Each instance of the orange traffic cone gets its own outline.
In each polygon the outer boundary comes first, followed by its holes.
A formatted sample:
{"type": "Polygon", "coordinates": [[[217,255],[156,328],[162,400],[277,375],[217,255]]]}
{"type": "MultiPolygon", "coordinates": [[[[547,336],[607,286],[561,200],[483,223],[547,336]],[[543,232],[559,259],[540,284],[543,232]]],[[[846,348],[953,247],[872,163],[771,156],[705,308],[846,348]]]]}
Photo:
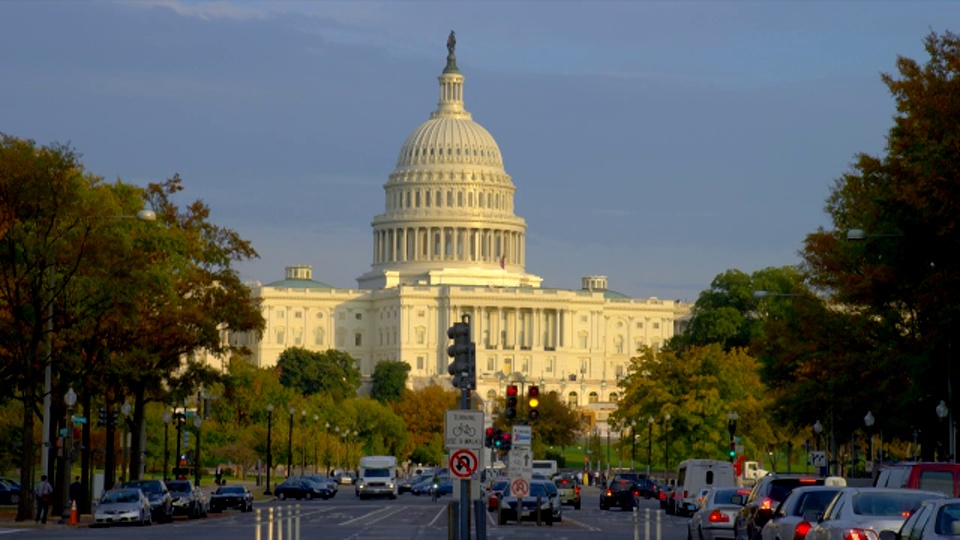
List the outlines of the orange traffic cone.
{"type": "Polygon", "coordinates": [[[76,500],[72,500],[70,515],[68,524],[75,526],[79,524],[79,519],[77,507],[76,500]]]}

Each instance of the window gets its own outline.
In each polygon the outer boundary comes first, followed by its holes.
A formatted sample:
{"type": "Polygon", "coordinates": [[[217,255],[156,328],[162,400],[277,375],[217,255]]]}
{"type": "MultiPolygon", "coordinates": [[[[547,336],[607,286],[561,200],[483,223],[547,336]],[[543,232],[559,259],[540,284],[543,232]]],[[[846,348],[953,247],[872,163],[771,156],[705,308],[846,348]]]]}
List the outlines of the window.
{"type": "Polygon", "coordinates": [[[278,326],[275,330],[276,344],[283,344],[285,339],[285,328],[282,326],[278,326]]]}
{"type": "Polygon", "coordinates": [[[303,329],[299,327],[295,328],[294,329],[294,345],[299,346],[302,344],[302,337],[303,329]]]}
{"type": "Polygon", "coordinates": [[[553,373],[554,371],[554,367],[555,359],[553,358],[548,358],[546,364],[545,371],[548,373],[553,373]]]}
{"type": "Polygon", "coordinates": [[[282,310],[277,310],[276,313],[276,317],[279,318],[284,318],[285,314],[286,313],[282,310]]]}
{"type": "Polygon", "coordinates": [[[589,393],[588,400],[589,403],[598,403],[599,399],[598,393],[593,391],[589,393]]]}
{"type": "Polygon", "coordinates": [[[425,315],[425,311],[423,310],[418,310],[417,312],[417,316],[420,317],[424,317],[425,315]]]}
{"type": "Polygon", "coordinates": [[[425,360],[423,356],[418,356],[416,361],[417,363],[417,369],[419,370],[423,370],[424,368],[425,360]]]}
{"type": "Polygon", "coordinates": [[[344,343],[344,339],[345,331],[344,329],[338,329],[336,333],[336,341],[337,347],[343,347],[344,343]]]}
{"type": "Polygon", "coordinates": [[[660,327],[660,323],[658,322],[654,322],[653,325],[653,329],[659,329],[660,327]]]}
{"type": "Polygon", "coordinates": [[[362,318],[362,314],[360,313],[356,313],[355,316],[356,320],[361,320],[362,318]]]}
{"type": "Polygon", "coordinates": [[[318,312],[316,315],[316,318],[321,319],[325,316],[324,315],[322,312],[318,312]]]}
{"type": "Polygon", "coordinates": [[[354,345],[360,347],[358,346],[362,346],[362,334],[358,332],[354,334],[354,345]]]}
{"type": "Polygon", "coordinates": [[[580,318],[580,322],[586,323],[587,321],[588,323],[588,319],[587,315],[581,315],[580,318]]]}
{"type": "Polygon", "coordinates": [[[314,341],[315,345],[320,346],[324,345],[324,331],[320,328],[315,328],[314,331],[314,341]]]}
{"type": "Polygon", "coordinates": [[[624,354],[624,340],[623,336],[617,336],[615,339],[615,346],[616,354],[624,354]]]}
{"type": "Polygon", "coordinates": [[[573,391],[571,391],[568,395],[568,401],[567,399],[568,406],[574,407],[578,405],[578,396],[577,392],[573,391]]]}
{"type": "Polygon", "coordinates": [[[642,329],[643,327],[643,322],[637,322],[636,324],[636,328],[638,329],[642,329]]]}
{"type": "Polygon", "coordinates": [[[578,344],[579,348],[584,349],[588,348],[588,333],[584,331],[578,332],[578,344]]]}
{"type": "Polygon", "coordinates": [[[527,358],[523,358],[521,364],[521,372],[525,374],[529,373],[530,369],[529,364],[529,359],[527,358]]]}
{"type": "Polygon", "coordinates": [[[417,327],[416,330],[416,340],[417,344],[422,345],[425,343],[425,328],[423,327],[417,327]]]}
{"type": "Polygon", "coordinates": [[[618,394],[615,392],[613,392],[609,394],[609,402],[616,402],[618,398],[618,394]]]}
{"type": "Polygon", "coordinates": [[[513,372],[513,362],[512,358],[505,358],[503,361],[503,369],[502,371],[507,374],[509,374],[513,372]]]}
{"type": "Polygon", "coordinates": [[[624,366],[621,364],[619,364],[615,366],[615,374],[618,379],[624,375],[624,366]]]}
{"type": "Polygon", "coordinates": [[[297,319],[301,319],[302,317],[302,312],[298,311],[297,310],[294,314],[294,317],[297,319]]]}

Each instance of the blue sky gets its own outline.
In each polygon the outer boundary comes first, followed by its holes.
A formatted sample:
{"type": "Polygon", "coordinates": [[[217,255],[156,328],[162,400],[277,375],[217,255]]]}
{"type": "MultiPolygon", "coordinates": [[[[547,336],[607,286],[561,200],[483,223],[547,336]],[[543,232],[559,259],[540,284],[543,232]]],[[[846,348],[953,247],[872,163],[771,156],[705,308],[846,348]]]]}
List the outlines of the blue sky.
{"type": "Polygon", "coordinates": [[[371,268],[373,216],[384,210],[383,188],[404,138],[434,110],[448,31],[456,29],[458,63],[465,76],[465,107],[497,140],[516,188],[516,213],[528,221],[527,271],[543,276],[545,288],[579,288],[581,275],[608,275],[611,288],[632,296],[695,300],[717,274],[733,268],[748,271],[797,263],[804,235],[830,223],[822,208],[830,187],[860,152],[881,154],[895,108],[879,74],[894,73],[897,55],[927,61],[922,38],[960,20],[960,2],[547,2],[368,2],[0,1],[0,132],[37,141],[71,143],[91,173],[140,185],[179,173],[186,182],[181,204],[200,198],[210,205],[214,220],[252,241],[261,258],[237,267],[245,280],[281,280],[285,264],[312,263],[315,278],[338,287],[356,287],[355,278],[371,268]]]}

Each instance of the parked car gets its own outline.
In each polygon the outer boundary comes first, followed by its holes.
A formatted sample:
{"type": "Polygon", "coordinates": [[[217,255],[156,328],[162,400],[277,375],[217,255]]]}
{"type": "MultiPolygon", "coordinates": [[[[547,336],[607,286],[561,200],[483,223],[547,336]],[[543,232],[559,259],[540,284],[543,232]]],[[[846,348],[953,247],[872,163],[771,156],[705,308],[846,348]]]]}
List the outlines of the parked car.
{"type": "Polygon", "coordinates": [[[500,501],[503,496],[503,493],[506,489],[509,483],[507,479],[503,479],[493,483],[488,490],[487,497],[487,507],[488,511],[496,511],[499,507],[500,501]]]}
{"type": "Polygon", "coordinates": [[[960,497],[960,463],[932,462],[903,462],[895,464],[883,466],[880,470],[874,483],[875,487],[907,488],[938,491],[943,493],[945,497],[960,497]]]}
{"type": "Polygon", "coordinates": [[[647,476],[640,473],[632,472],[621,472],[614,475],[607,484],[606,489],[602,488],[599,501],[599,506],[601,510],[606,510],[612,507],[618,507],[624,510],[630,510],[634,507],[634,499],[641,496],[640,483],[647,476]]]}
{"type": "Polygon", "coordinates": [[[167,480],[165,483],[172,498],[173,516],[182,515],[188,516],[191,519],[206,517],[209,509],[208,505],[207,498],[202,489],[196,486],[190,480],[167,480]]]}
{"type": "Polygon", "coordinates": [[[139,488],[127,488],[113,489],[104,492],[96,505],[92,527],[102,527],[125,524],[148,525],[153,523],[153,510],[149,497],[139,488]]]}
{"type": "Polygon", "coordinates": [[[284,500],[290,498],[299,500],[304,499],[310,500],[316,498],[327,500],[333,496],[332,492],[326,484],[321,484],[304,477],[295,476],[291,476],[275,487],[274,491],[274,495],[277,499],[284,500]]]}
{"type": "Polygon", "coordinates": [[[827,507],[818,523],[812,526],[806,537],[807,540],[843,540],[853,538],[878,538],[882,530],[899,531],[907,518],[924,500],[944,498],[943,494],[939,492],[898,488],[854,487],[846,487],[839,492],[827,507]]]}
{"type": "Polygon", "coordinates": [[[760,540],[762,528],[771,517],[775,508],[789,495],[792,490],[798,487],[818,485],[824,485],[825,479],[820,477],[770,474],[760,479],[754,486],[744,505],[740,510],[735,521],[735,540],[760,540]]]}
{"type": "Polygon", "coordinates": [[[763,527],[761,533],[762,540],[794,540],[798,538],[803,539],[812,526],[817,522],[829,504],[842,488],[838,486],[810,486],[795,488],[776,508],[771,518],[763,527]]]}
{"type": "Polygon", "coordinates": [[[138,488],[144,492],[151,503],[153,521],[160,523],[169,522],[173,521],[173,508],[172,497],[163,480],[138,480],[125,483],[124,488],[138,488]]]}
{"type": "Polygon", "coordinates": [[[749,489],[734,487],[719,487],[708,489],[697,509],[693,514],[688,523],[688,540],[716,540],[721,538],[733,540],[734,536],[734,521],[738,512],[749,494],[749,489]]]}
{"type": "Polygon", "coordinates": [[[357,478],[356,474],[350,471],[342,471],[337,473],[335,477],[340,485],[351,485],[355,484],[357,478]]]}
{"type": "Polygon", "coordinates": [[[528,494],[519,499],[516,495],[512,494],[509,485],[504,489],[504,495],[500,500],[498,524],[504,525],[511,519],[518,521],[528,518],[536,520],[538,515],[541,522],[551,525],[555,522],[562,522],[562,509],[555,485],[551,481],[533,480],[529,483],[530,489],[528,494]]]}
{"type": "Polygon", "coordinates": [[[955,540],[960,534],[960,499],[956,498],[925,500],[910,516],[904,523],[898,532],[887,530],[881,531],[879,536],[880,540],[907,540],[912,539],[935,540],[955,540]]]}
{"type": "Polygon", "coordinates": [[[325,486],[330,490],[332,494],[331,497],[335,497],[338,492],[338,483],[333,479],[329,477],[317,474],[315,475],[304,475],[303,477],[325,486]]]}
{"type": "Polygon", "coordinates": [[[210,511],[217,513],[227,509],[233,508],[238,509],[242,512],[248,512],[253,510],[253,496],[249,489],[241,485],[222,485],[210,496],[210,511]]]}
{"type": "Polygon", "coordinates": [[[553,481],[557,489],[561,505],[568,505],[573,506],[575,510],[580,510],[581,506],[581,490],[579,478],[576,474],[560,474],[555,477],[553,481]]]}
{"type": "Polygon", "coordinates": [[[0,480],[0,504],[12,504],[14,505],[19,504],[21,488],[19,484],[13,484],[0,480]]]}

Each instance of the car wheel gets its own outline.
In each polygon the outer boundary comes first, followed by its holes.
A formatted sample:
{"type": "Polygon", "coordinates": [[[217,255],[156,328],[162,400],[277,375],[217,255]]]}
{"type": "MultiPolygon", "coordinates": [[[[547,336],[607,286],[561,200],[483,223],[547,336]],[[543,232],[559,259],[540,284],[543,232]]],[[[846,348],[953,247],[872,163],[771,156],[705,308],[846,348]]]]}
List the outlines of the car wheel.
{"type": "Polygon", "coordinates": [[[608,506],[602,503],[601,503],[599,508],[601,509],[599,510],[607,510],[608,508],[608,506]]]}
{"type": "Polygon", "coordinates": [[[501,525],[506,525],[507,523],[507,519],[505,515],[506,514],[500,513],[499,517],[498,518],[498,524],[501,525]]]}
{"type": "Polygon", "coordinates": [[[10,504],[14,505],[18,505],[20,501],[20,496],[18,493],[14,493],[10,495],[10,504]]]}
{"type": "Polygon", "coordinates": [[[692,534],[690,530],[690,528],[688,525],[687,530],[687,540],[693,540],[692,534]]]}
{"type": "Polygon", "coordinates": [[[306,499],[308,500],[312,500],[313,496],[314,495],[310,492],[307,492],[305,496],[306,499]]]}
{"type": "MultiPolygon", "coordinates": [[[[552,526],[553,522],[552,510],[548,510],[545,516],[540,520],[547,524],[552,526]]],[[[541,513],[543,513],[542,510],[541,513]]]]}
{"type": "Polygon", "coordinates": [[[286,499],[286,495],[285,492],[280,492],[282,493],[277,494],[277,498],[282,501],[286,499]]]}
{"type": "Polygon", "coordinates": [[[582,501],[578,500],[574,503],[574,509],[576,510],[580,510],[581,508],[581,502],[582,501]]]}

